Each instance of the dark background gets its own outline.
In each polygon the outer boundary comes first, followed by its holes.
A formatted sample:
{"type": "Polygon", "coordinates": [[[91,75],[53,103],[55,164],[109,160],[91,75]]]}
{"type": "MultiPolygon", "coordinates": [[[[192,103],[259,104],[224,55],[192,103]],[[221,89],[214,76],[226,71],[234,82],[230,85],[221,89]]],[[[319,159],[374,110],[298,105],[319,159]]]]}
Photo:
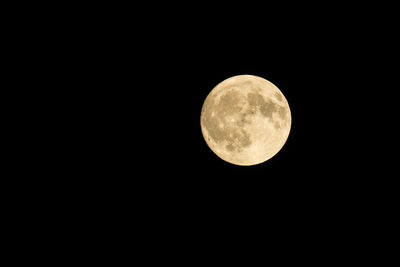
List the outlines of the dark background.
{"type": "Polygon", "coordinates": [[[394,69],[389,67],[394,58],[390,50],[393,45],[392,17],[388,11],[365,6],[319,6],[302,4],[288,7],[235,6],[234,10],[223,8],[180,7],[156,8],[94,6],[74,8],[72,13],[61,9],[36,19],[43,22],[23,24],[27,40],[19,44],[26,63],[21,66],[35,74],[23,79],[36,86],[25,95],[28,101],[34,97],[39,99],[34,111],[24,116],[33,123],[25,140],[32,147],[24,157],[33,163],[26,170],[44,178],[30,180],[27,184],[41,189],[33,193],[45,203],[33,207],[38,209],[49,206],[53,220],[66,225],[65,233],[99,243],[116,236],[143,237],[140,247],[145,250],[156,245],[165,248],[177,242],[176,250],[195,254],[186,244],[196,243],[218,251],[218,244],[258,239],[254,244],[275,240],[267,245],[280,249],[289,243],[302,252],[303,248],[321,252],[320,243],[340,244],[349,254],[352,244],[376,238],[382,230],[370,231],[372,224],[378,224],[378,218],[390,217],[389,207],[395,196],[390,190],[393,178],[385,165],[393,164],[385,149],[391,150],[388,114],[394,114],[394,106],[387,105],[391,88],[387,79],[394,75],[394,69]],[[200,119],[202,104],[209,92],[220,82],[232,76],[242,74],[256,75],[271,81],[283,92],[291,108],[292,128],[285,146],[275,157],[257,166],[242,167],[230,164],[220,159],[208,148],[201,134],[200,119]]]}
{"type": "Polygon", "coordinates": [[[323,218],[338,209],[351,216],[370,206],[358,204],[374,201],[372,188],[377,188],[377,179],[366,175],[376,161],[370,160],[378,154],[371,139],[375,132],[369,121],[380,120],[374,101],[379,80],[377,75],[384,57],[385,33],[367,16],[353,16],[357,10],[349,7],[332,12],[307,12],[302,15],[293,9],[291,14],[279,9],[267,16],[259,11],[240,17],[219,10],[206,16],[199,13],[181,13],[175,16],[149,15],[147,19],[126,14],[92,17],[78,26],[71,39],[66,38],[63,46],[69,68],[68,73],[75,81],[73,97],[85,111],[79,118],[83,131],[76,136],[82,146],[77,151],[80,166],[88,177],[83,183],[87,186],[100,187],[105,194],[131,196],[131,190],[153,208],[166,205],[180,215],[198,209],[218,217],[225,212],[236,214],[238,209],[256,216],[272,209],[275,217],[288,216],[286,222],[297,215],[323,218]],[[215,85],[227,78],[239,74],[257,75],[271,81],[280,88],[288,100],[292,114],[292,129],[286,145],[274,158],[258,166],[240,167],[221,161],[207,146],[202,137],[200,126],[200,114],[203,101],[215,85]]]}
{"type": "Polygon", "coordinates": [[[293,235],[304,239],[307,232],[320,233],[331,237],[351,234],[361,239],[365,230],[363,226],[373,210],[382,208],[374,205],[381,199],[386,186],[380,177],[385,174],[385,169],[377,169],[377,146],[372,141],[376,132],[370,121],[380,120],[374,101],[378,83],[376,79],[382,57],[380,53],[384,48],[375,44],[382,32],[374,31],[374,24],[357,17],[342,11],[339,19],[336,14],[322,13],[297,17],[274,15],[267,17],[255,14],[246,16],[246,23],[235,17],[230,20],[224,17],[190,18],[183,15],[182,19],[168,21],[163,20],[142,25],[143,21],[123,26],[125,20],[116,27],[89,38],[88,61],[95,71],[89,70],[89,77],[93,76],[87,87],[91,93],[83,103],[90,102],[88,123],[95,119],[94,129],[90,128],[88,154],[95,157],[81,163],[88,178],[82,184],[102,201],[117,204],[116,210],[130,209],[133,204],[135,212],[143,213],[147,224],[162,228],[201,229],[195,234],[207,236],[215,231],[228,234],[241,224],[259,229],[266,225],[284,235],[293,235]],[[271,81],[280,88],[288,100],[292,114],[292,129],[286,145],[274,158],[258,166],[242,167],[229,164],[218,158],[207,146],[202,137],[200,126],[200,112],[204,100],[213,87],[226,78],[240,74],[257,75],[271,81]],[[371,31],[377,36],[371,38],[371,31]]]}

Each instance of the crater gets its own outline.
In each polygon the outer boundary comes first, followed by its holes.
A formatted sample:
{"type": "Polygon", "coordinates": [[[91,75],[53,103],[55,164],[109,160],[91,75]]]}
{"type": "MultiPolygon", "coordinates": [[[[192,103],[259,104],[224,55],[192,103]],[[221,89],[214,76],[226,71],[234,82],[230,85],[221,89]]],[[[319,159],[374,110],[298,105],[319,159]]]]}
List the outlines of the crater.
{"type": "MultiPolygon", "coordinates": [[[[236,105],[230,101],[234,101],[237,97],[231,94],[226,96],[226,98],[221,99],[217,106],[215,105],[215,101],[210,99],[210,102],[205,104],[203,109],[202,124],[207,130],[210,138],[216,143],[221,143],[225,141],[227,145],[224,147],[231,152],[235,151],[240,152],[244,148],[252,144],[248,133],[239,127],[238,126],[241,122],[245,123],[245,117],[238,121],[233,125],[224,123],[226,112],[223,108],[229,108],[225,105],[231,102],[233,106],[236,105]],[[215,116],[211,116],[214,112],[215,116]]],[[[233,107],[236,109],[241,107],[233,107]]]]}
{"type": "Polygon", "coordinates": [[[283,98],[281,94],[277,92],[274,93],[276,99],[280,102],[284,99],[283,98]]]}
{"type": "Polygon", "coordinates": [[[220,97],[220,100],[216,108],[220,113],[227,113],[222,115],[224,115],[228,114],[229,115],[235,114],[241,111],[242,108],[240,104],[239,105],[241,96],[240,93],[235,90],[231,90],[226,93],[220,97]]]}
{"type": "Polygon", "coordinates": [[[255,107],[261,106],[265,101],[263,97],[263,96],[256,92],[252,92],[247,94],[247,99],[250,106],[255,107]]]}
{"type": "Polygon", "coordinates": [[[278,111],[277,105],[271,100],[270,99],[266,101],[261,94],[260,94],[256,92],[252,92],[247,94],[247,99],[249,103],[249,107],[246,113],[250,114],[254,114],[255,110],[260,110],[261,114],[265,117],[270,118],[274,112],[278,111]]]}
{"type": "Polygon", "coordinates": [[[205,102],[203,109],[202,123],[205,128],[206,128],[208,132],[210,137],[217,143],[221,142],[225,138],[225,134],[223,130],[223,126],[222,128],[219,127],[222,121],[218,120],[219,115],[215,109],[214,111],[214,105],[215,103],[213,99],[207,99],[205,102]]]}
{"type": "MultiPolygon", "coordinates": [[[[250,138],[248,133],[242,129],[240,129],[240,130],[237,134],[236,138],[237,142],[240,147],[246,147],[250,145],[251,145],[251,143],[250,138]]],[[[235,138],[235,135],[234,136],[235,138]]]]}
{"type": "Polygon", "coordinates": [[[224,147],[228,150],[232,152],[239,152],[243,151],[243,148],[245,148],[251,145],[252,143],[251,141],[248,133],[242,129],[232,128],[232,133],[227,140],[226,140],[228,144],[224,147]]]}
{"type": "Polygon", "coordinates": [[[251,120],[247,117],[250,115],[254,114],[255,112],[250,110],[246,110],[246,112],[241,114],[239,119],[236,123],[239,127],[243,127],[246,124],[250,124],[251,122],[251,120]]]}
{"type": "Polygon", "coordinates": [[[286,118],[287,112],[286,108],[282,106],[280,106],[278,110],[278,114],[281,119],[282,119],[286,118]]]}
{"type": "Polygon", "coordinates": [[[229,144],[224,147],[229,151],[233,152],[235,150],[235,146],[234,148],[233,144],[229,144]]]}
{"type": "Polygon", "coordinates": [[[264,103],[260,108],[260,110],[263,116],[270,118],[275,111],[277,111],[277,105],[271,101],[269,99],[269,101],[264,103]]]}
{"type": "Polygon", "coordinates": [[[224,129],[219,127],[220,123],[221,122],[217,119],[211,118],[207,119],[204,119],[203,124],[204,126],[207,130],[209,135],[213,140],[214,142],[218,143],[226,139],[226,135],[224,129]]]}
{"type": "Polygon", "coordinates": [[[252,88],[253,82],[249,80],[245,80],[247,81],[242,81],[237,84],[238,87],[243,88],[252,88]]]}

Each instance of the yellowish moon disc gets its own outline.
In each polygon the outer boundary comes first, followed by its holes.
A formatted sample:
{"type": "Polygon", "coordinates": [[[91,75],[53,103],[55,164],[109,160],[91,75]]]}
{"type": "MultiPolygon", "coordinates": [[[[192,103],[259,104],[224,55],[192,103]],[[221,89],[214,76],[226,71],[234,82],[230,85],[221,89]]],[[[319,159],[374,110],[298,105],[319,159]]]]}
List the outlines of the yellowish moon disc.
{"type": "Polygon", "coordinates": [[[284,145],[289,135],[291,127],[291,113],[287,100],[279,89],[272,83],[260,77],[251,75],[239,75],[227,79],[218,84],[209,94],[204,102],[201,113],[201,127],[203,136],[207,144],[216,155],[227,162],[237,165],[246,166],[259,164],[268,160],[278,153],[284,145]]]}

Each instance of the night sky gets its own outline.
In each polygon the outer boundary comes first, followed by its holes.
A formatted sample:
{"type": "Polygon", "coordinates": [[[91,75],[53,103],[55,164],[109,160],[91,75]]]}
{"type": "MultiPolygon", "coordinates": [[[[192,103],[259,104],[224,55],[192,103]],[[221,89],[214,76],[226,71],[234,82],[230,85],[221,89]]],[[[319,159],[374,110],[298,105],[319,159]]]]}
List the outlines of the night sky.
{"type": "Polygon", "coordinates": [[[203,27],[200,22],[184,29],[178,21],[163,25],[151,25],[146,30],[137,26],[131,35],[124,35],[126,28],[109,33],[116,38],[105,41],[104,49],[90,50],[96,71],[89,72],[100,86],[91,88],[92,102],[95,106],[96,119],[103,128],[98,143],[103,145],[95,148],[102,157],[98,166],[102,175],[115,175],[125,190],[137,183],[165,199],[182,194],[182,203],[189,203],[185,198],[211,205],[214,201],[231,200],[257,206],[270,205],[269,201],[260,199],[280,199],[279,205],[315,205],[318,209],[354,196],[350,193],[361,186],[368,186],[358,174],[361,164],[357,159],[368,149],[365,145],[366,135],[358,131],[368,118],[376,116],[372,111],[363,109],[374,82],[366,82],[365,77],[368,73],[368,64],[373,58],[364,56],[362,37],[354,38],[351,31],[339,31],[336,24],[327,22],[322,28],[316,27],[313,21],[305,21],[300,24],[279,22],[277,27],[260,24],[255,28],[243,27],[237,23],[230,24],[222,23],[215,27],[203,27]],[[244,167],[232,165],[218,158],[208,147],[203,139],[200,127],[200,114],[203,102],[210,91],[220,82],[233,75],[248,74],[260,76],[272,82],[283,92],[291,108],[292,124],[290,135],[283,149],[271,159],[260,165],[244,167]]]}
{"type": "MultiPolygon", "coordinates": [[[[66,50],[53,60],[63,62],[65,70],[55,80],[64,84],[63,97],[67,103],[64,116],[71,127],[64,127],[65,160],[52,166],[58,171],[68,174],[64,184],[84,216],[96,218],[100,214],[105,214],[104,220],[111,223],[114,217],[124,230],[139,224],[134,230],[150,236],[146,242],[162,239],[166,247],[169,240],[178,239],[185,244],[195,240],[217,249],[216,239],[233,241],[246,235],[261,236],[263,241],[273,236],[278,247],[288,240],[299,248],[307,240],[316,244],[332,239],[349,240],[350,231],[354,239],[365,238],[363,224],[374,209],[376,213],[383,207],[375,204],[392,195],[386,194],[388,171],[379,165],[386,154],[379,152],[388,138],[378,136],[388,132],[384,114],[393,113],[390,109],[382,109],[377,102],[382,101],[382,80],[378,78],[378,70],[382,65],[383,49],[371,41],[372,22],[369,26],[352,19],[352,12],[337,13],[292,12],[296,17],[286,13],[285,8],[278,14],[271,9],[267,12],[244,12],[248,16],[207,14],[192,17],[190,11],[174,17],[167,12],[161,17],[148,15],[145,20],[131,14],[117,14],[90,20],[75,27],[79,30],[71,31],[76,38],[64,38],[66,50]],[[208,93],[220,82],[230,77],[243,74],[256,75],[271,81],[282,91],[290,106],[292,118],[291,132],[285,145],[277,155],[262,164],[243,167],[225,162],[214,154],[203,139],[200,126],[201,107],[208,93]]],[[[374,35],[385,35],[377,30],[374,35]]]]}

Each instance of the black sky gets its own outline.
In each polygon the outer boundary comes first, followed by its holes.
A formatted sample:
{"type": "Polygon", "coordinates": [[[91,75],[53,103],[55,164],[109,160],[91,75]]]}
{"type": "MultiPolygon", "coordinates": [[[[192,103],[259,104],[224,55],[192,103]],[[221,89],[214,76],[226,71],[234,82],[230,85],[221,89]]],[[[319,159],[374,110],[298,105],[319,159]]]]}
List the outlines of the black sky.
{"type": "Polygon", "coordinates": [[[360,85],[360,72],[355,70],[354,65],[361,66],[364,60],[356,45],[348,41],[349,35],[334,34],[329,29],[304,31],[294,25],[275,30],[259,27],[255,31],[226,26],[212,32],[201,32],[188,30],[164,32],[162,28],[147,39],[141,36],[112,44],[111,51],[99,57],[99,72],[92,72],[100,87],[93,87],[93,99],[99,98],[95,105],[102,114],[98,119],[103,128],[95,150],[103,157],[95,165],[101,175],[114,175],[129,187],[133,184],[141,184],[150,191],[159,186],[160,194],[183,194],[188,197],[203,198],[203,192],[210,195],[203,200],[212,202],[213,198],[241,196],[247,199],[262,197],[268,192],[268,197],[275,196],[285,201],[296,202],[310,196],[318,203],[321,197],[330,201],[342,201],[334,197],[338,190],[344,193],[359,186],[358,165],[353,159],[362,152],[360,144],[363,138],[357,131],[357,124],[362,123],[358,101],[364,97],[359,93],[370,90],[360,85]],[[240,167],[224,162],[214,155],[203,140],[200,127],[200,114],[203,101],[215,85],[227,78],[238,74],[250,74],[260,76],[276,84],[286,96],[292,112],[292,129],[286,144],[280,153],[266,163],[250,167],[240,167]]]}
{"type": "Polygon", "coordinates": [[[65,175],[54,194],[67,191],[84,216],[98,218],[99,214],[107,215],[104,221],[112,223],[113,217],[126,229],[138,223],[137,232],[149,230],[156,240],[163,235],[168,241],[188,232],[192,237],[179,239],[188,242],[194,239],[211,244],[217,234],[234,239],[235,227],[242,227],[252,235],[293,237],[298,246],[313,233],[315,242],[350,232],[362,237],[361,223],[373,209],[378,210],[377,202],[392,195],[386,194],[388,171],[379,164],[385,155],[379,152],[385,142],[375,142],[387,125],[376,100],[381,98],[382,81],[379,70],[387,56],[383,42],[385,33],[368,19],[352,16],[359,11],[346,9],[342,12],[315,11],[304,6],[307,11],[297,12],[296,8],[271,9],[267,17],[264,12],[231,13],[225,10],[207,13],[171,13],[160,11],[163,15],[135,16],[130,10],[104,13],[90,11],[85,22],[57,27],[51,42],[58,44],[45,48],[55,52],[48,64],[55,84],[61,83],[60,99],[51,103],[64,111],[56,120],[65,122],[60,129],[65,138],[56,139],[53,151],[64,151],[62,160],[54,156],[53,172],[65,175]],[[220,159],[209,149],[202,136],[200,125],[200,115],[203,102],[210,91],[220,82],[232,76],[242,74],[256,75],[271,81],[283,92],[291,108],[292,124],[290,135],[283,149],[267,162],[255,166],[243,167],[230,164],[220,159]],[[55,68],[55,62],[62,62],[62,69],[55,68]]]}
{"type": "Polygon", "coordinates": [[[219,192],[224,192],[226,186],[234,191],[248,189],[244,194],[249,197],[273,188],[273,194],[284,194],[293,200],[305,193],[329,196],[340,190],[351,190],[360,185],[359,170],[362,165],[358,159],[368,151],[365,123],[376,118],[371,99],[376,84],[371,68],[378,66],[380,58],[376,53],[369,53],[374,46],[369,38],[371,27],[362,27],[345,12],[340,23],[333,14],[321,14],[305,17],[284,18],[277,15],[265,19],[260,16],[248,16],[247,23],[211,16],[202,20],[198,17],[190,19],[186,16],[152,23],[121,16],[111,24],[104,19],[101,27],[82,31],[82,46],[78,49],[81,56],[73,72],[83,78],[86,82],[79,85],[86,90],[77,89],[77,94],[84,92],[80,98],[83,104],[89,102],[87,119],[90,130],[97,129],[87,136],[90,153],[95,152],[97,160],[91,162],[101,175],[111,175],[115,172],[118,177],[141,177],[133,180],[146,184],[159,183],[173,191],[187,191],[183,185],[187,185],[198,193],[213,188],[219,192]],[[276,84],[288,100],[292,114],[292,129],[286,144],[279,154],[264,164],[250,167],[239,167],[226,163],[214,155],[203,140],[200,128],[200,114],[203,101],[215,85],[229,77],[241,74],[250,74],[260,76],[276,84]]]}
{"type": "Polygon", "coordinates": [[[380,265],[395,248],[398,225],[398,150],[396,145],[398,117],[398,18],[397,9],[380,3],[277,1],[222,3],[154,1],[121,3],[96,1],[64,4],[18,3],[13,12],[5,8],[4,29],[12,34],[2,39],[7,45],[2,54],[12,59],[5,64],[3,92],[10,91],[16,97],[3,96],[5,121],[2,130],[13,135],[2,140],[12,149],[4,152],[3,188],[5,232],[13,238],[5,241],[6,247],[19,254],[12,259],[70,260],[82,262],[85,257],[91,262],[109,257],[114,266],[116,261],[158,263],[188,266],[233,261],[238,265],[251,266],[261,263],[314,263],[351,262],[358,263],[376,256],[380,265]],[[200,126],[202,104],[211,90],[224,79],[241,74],[257,75],[271,81],[283,92],[290,106],[292,118],[291,132],[283,149],[266,163],[245,167],[229,164],[215,155],[204,141],[200,126]]]}

